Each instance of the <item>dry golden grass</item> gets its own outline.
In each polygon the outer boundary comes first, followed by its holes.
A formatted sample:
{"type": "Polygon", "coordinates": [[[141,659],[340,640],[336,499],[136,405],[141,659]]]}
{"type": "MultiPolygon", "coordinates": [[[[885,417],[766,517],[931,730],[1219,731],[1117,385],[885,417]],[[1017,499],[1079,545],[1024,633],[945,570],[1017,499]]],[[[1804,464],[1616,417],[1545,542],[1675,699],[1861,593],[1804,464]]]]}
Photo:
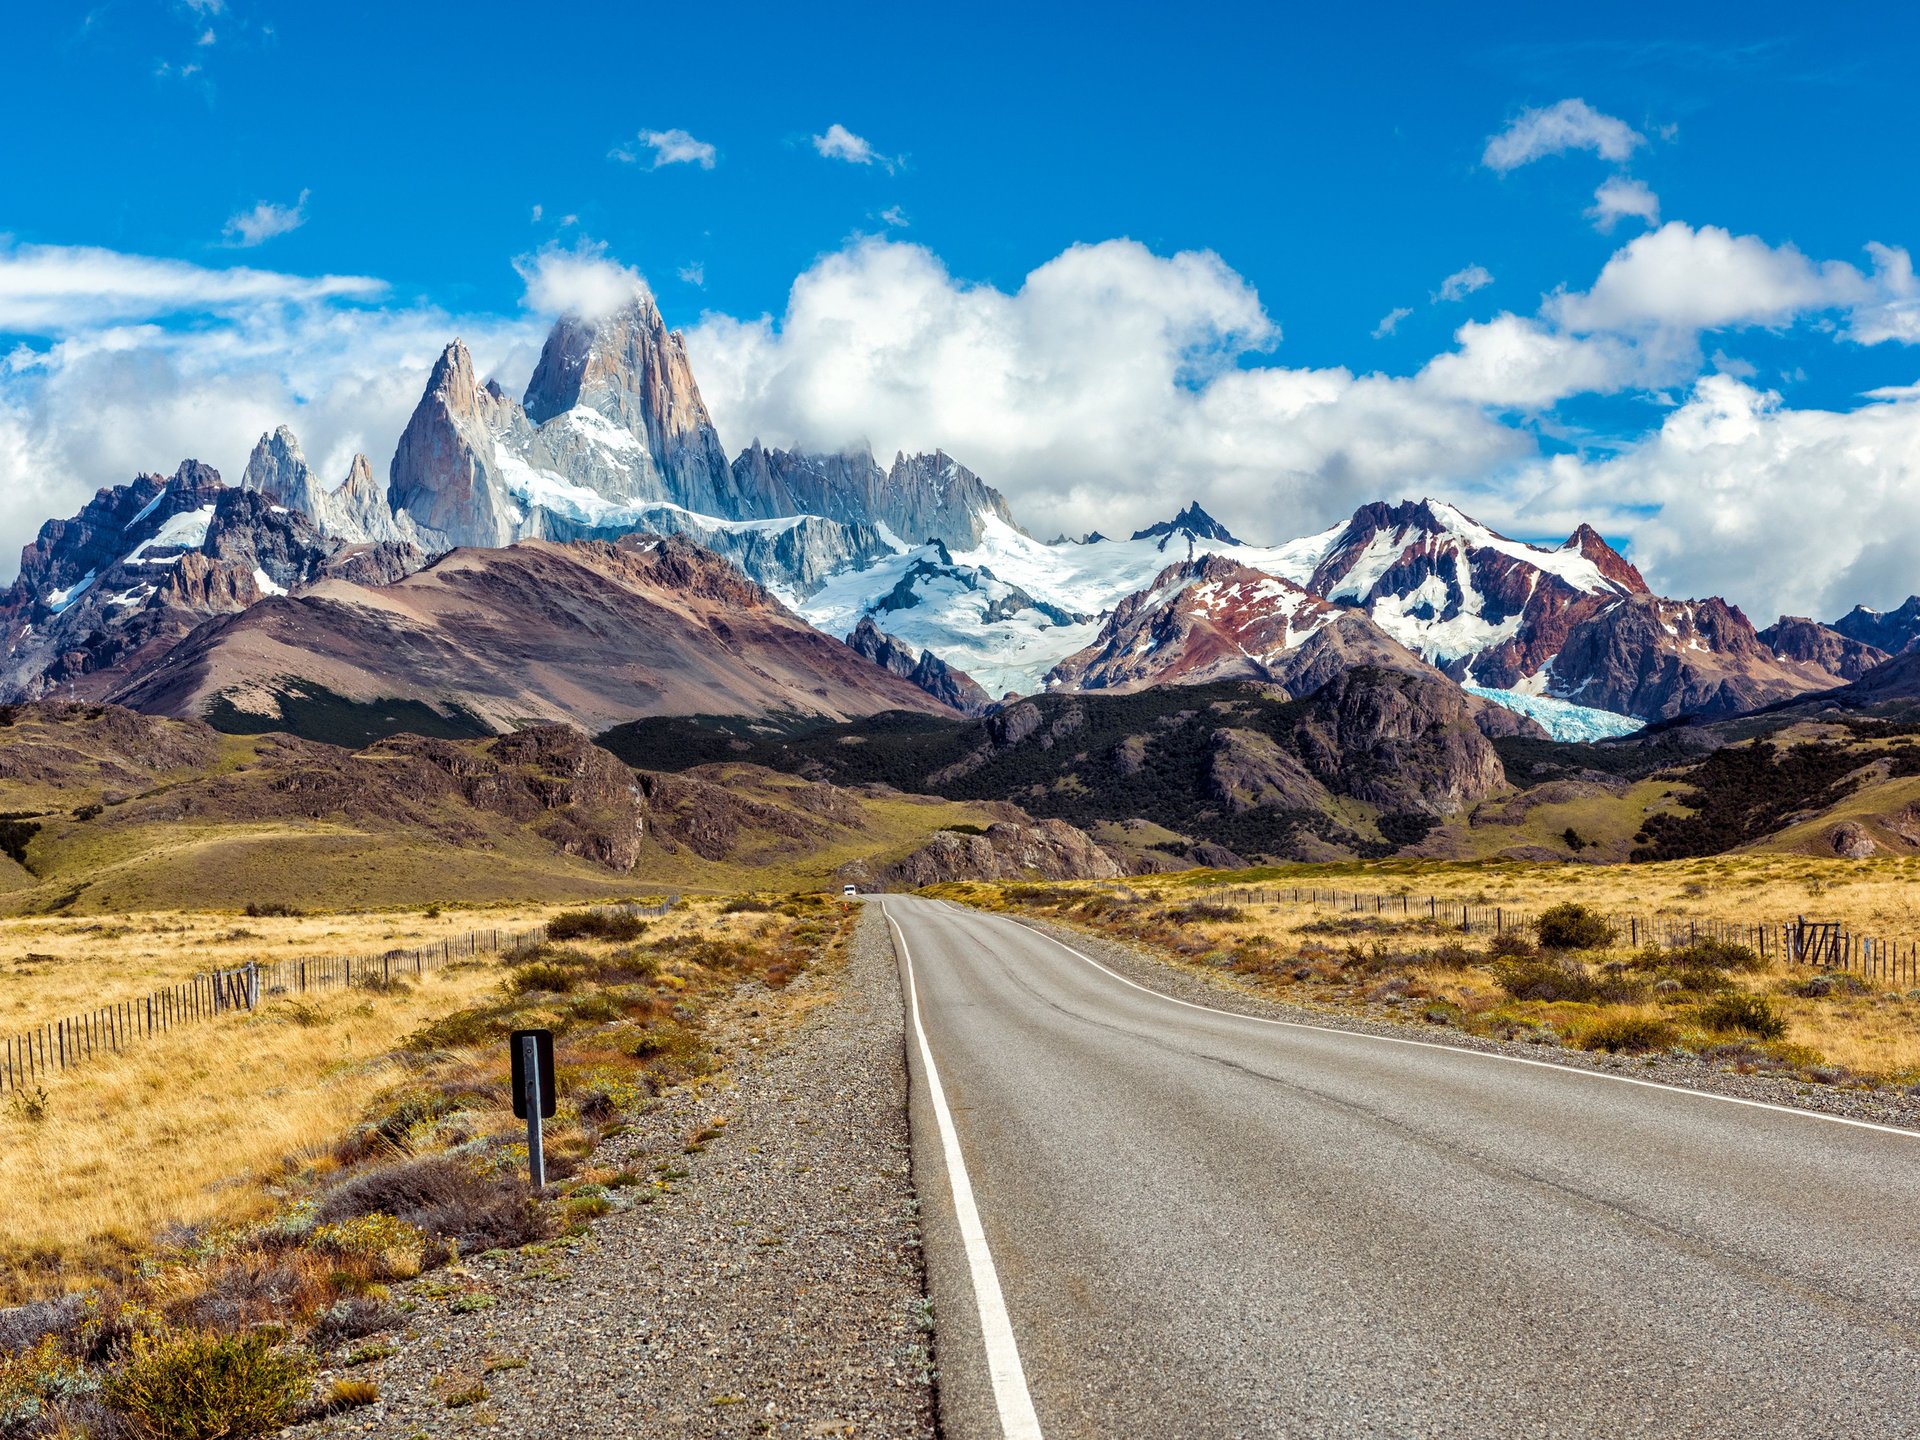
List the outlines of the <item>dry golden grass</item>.
{"type": "Polygon", "coordinates": [[[307,957],[376,954],[397,948],[411,950],[461,938],[476,930],[522,931],[537,926],[563,906],[519,903],[488,907],[448,908],[431,917],[425,908],[257,918],[231,912],[168,912],[97,917],[0,920],[0,1036],[117,1001],[132,999],[210,969],[307,957]]]}
{"type": "MultiPolygon", "coordinates": [[[[1495,1035],[1549,1026],[1560,1040],[1577,1043],[1602,1022],[1665,1019],[1683,1047],[1707,1051],[1748,1038],[1703,1028],[1698,1017],[1705,995],[1669,993],[1631,1004],[1518,1001],[1505,994],[1488,964],[1486,935],[1463,936],[1429,921],[1423,909],[1410,917],[1350,911],[1311,902],[1248,903],[1213,890],[1217,885],[1395,894],[1509,908],[1530,916],[1562,900],[1583,903],[1607,913],[1747,923],[1785,921],[1800,913],[1905,945],[1920,940],[1920,868],[1913,859],[1850,862],[1783,856],[1740,856],[1630,867],[1401,863],[1305,867],[1227,874],[1178,874],[1134,879],[1121,886],[1088,884],[935,887],[958,898],[990,907],[1037,908],[1067,921],[1151,946],[1171,961],[1215,980],[1313,1006],[1428,1024],[1427,1004],[1449,1007],[1446,1022],[1495,1035]],[[1465,966],[1423,963],[1420,956],[1450,944],[1463,944],[1475,958],[1465,966]],[[1167,912],[1224,899],[1236,916],[1228,921],[1167,912]],[[1366,960],[1375,948],[1398,957],[1382,967],[1366,960]]],[[[1866,994],[1801,995],[1795,991],[1817,971],[1773,959],[1760,971],[1725,976],[1732,989],[1766,997],[1788,1026],[1770,1052],[1803,1070],[1842,1071],[1879,1081],[1920,1081],[1920,989],[1912,979],[1865,983],[1866,994]]],[[[1635,960],[1623,940],[1613,949],[1583,957],[1593,972],[1635,960]]],[[[1641,967],[1642,989],[1650,989],[1654,972],[1641,967]]]]}
{"type": "Polygon", "coordinates": [[[0,1252],[136,1249],[167,1223],[246,1218],[271,1208],[272,1198],[255,1180],[272,1175],[289,1159],[310,1157],[338,1136],[344,1124],[396,1078],[384,1057],[421,1024],[476,1001],[499,984],[501,970],[484,960],[429,973],[404,993],[336,992],[315,996],[311,1005],[275,999],[253,1015],[240,1014],[164,1034],[56,1078],[47,1084],[44,1119],[28,1119],[23,1105],[0,1105],[0,1142],[12,1203],[0,1209],[0,1252]]]}

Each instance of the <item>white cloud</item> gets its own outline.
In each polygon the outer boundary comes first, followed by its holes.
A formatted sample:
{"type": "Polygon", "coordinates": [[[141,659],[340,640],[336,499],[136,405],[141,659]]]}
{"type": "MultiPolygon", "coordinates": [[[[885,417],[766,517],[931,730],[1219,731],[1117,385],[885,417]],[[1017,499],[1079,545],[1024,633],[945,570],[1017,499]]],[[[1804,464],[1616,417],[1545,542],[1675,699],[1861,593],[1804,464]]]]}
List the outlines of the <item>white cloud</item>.
{"type": "Polygon", "coordinates": [[[1371,332],[1373,339],[1382,339],[1394,333],[1401,322],[1414,313],[1410,307],[1395,307],[1386,314],[1371,332]]]}
{"type": "Polygon", "coordinates": [[[544,208],[542,204],[536,203],[531,208],[530,223],[538,223],[541,219],[544,212],[544,208]]]}
{"type": "Polygon", "coordinates": [[[871,165],[877,163],[892,173],[898,163],[896,158],[880,154],[867,139],[852,132],[836,121],[829,126],[825,133],[812,136],[813,148],[823,157],[861,165],[871,165]]]}
{"type": "Polygon", "coordinates": [[[1636,218],[1651,227],[1659,224],[1659,199],[1644,182],[1624,176],[1614,176],[1603,182],[1595,191],[1595,204],[1585,213],[1601,233],[1610,233],[1622,218],[1636,218]]]}
{"type": "Polygon", "coordinates": [[[435,358],[455,334],[465,338],[481,370],[524,384],[545,327],[537,319],[455,316],[431,307],[372,308],[363,303],[386,292],[378,281],[351,277],[299,277],[245,269],[216,270],[95,248],[13,247],[0,250],[0,330],[36,338],[0,359],[0,572],[46,519],[73,514],[98,487],[126,483],[145,470],[170,473],[184,457],[203,459],[236,481],[258,436],[282,422],[292,425],[320,473],[335,484],[344,477],[353,452],[365,452],[381,476],[435,358]]]}
{"type": "Polygon", "coordinates": [[[1159,256],[1128,240],[1075,246],[1034,270],[1013,293],[957,280],[923,247],[871,237],[821,259],[795,281],[782,317],[745,321],[709,314],[687,336],[697,375],[726,442],[832,448],[867,438],[880,456],[942,446],[1006,491],[1035,533],[1143,523],[1190,495],[1255,536],[1289,536],[1328,522],[1367,498],[1429,488],[1530,451],[1530,442],[1463,402],[1416,383],[1346,371],[1242,364],[1277,343],[1280,333],[1245,280],[1208,251],[1159,256]]]}
{"type": "Polygon", "coordinates": [[[237,248],[250,248],[299,228],[306,223],[306,204],[311,191],[303,189],[295,203],[290,206],[263,201],[249,209],[235,214],[226,221],[223,231],[227,244],[237,248]]]}
{"type": "Polygon", "coordinates": [[[1488,322],[1468,322],[1455,332],[1456,350],[1432,358],[1418,376],[1422,385],[1437,395],[1503,410],[1538,412],[1569,396],[1586,393],[1608,393],[1622,388],[1643,373],[1642,354],[1615,337],[1579,338],[1555,331],[1533,319],[1503,313],[1488,322]]]}
{"type": "Polygon", "coordinates": [[[1610,258],[1590,290],[1555,296],[1546,309],[1556,322],[1571,331],[1633,331],[1659,327],[1691,331],[1748,326],[1782,327],[1804,313],[1870,303],[1877,297],[1867,279],[1856,267],[1837,261],[1815,263],[1790,244],[1773,248],[1757,236],[1737,236],[1717,226],[1694,228],[1675,220],[1634,239],[1610,258]]]}
{"type": "Polygon", "coordinates": [[[1493,283],[1494,277],[1486,268],[1478,264],[1473,264],[1451,274],[1443,280],[1439,289],[1430,296],[1433,303],[1454,302],[1493,283]]]}
{"type": "Polygon", "coordinates": [[[298,276],[244,267],[219,269],[93,247],[10,245],[0,242],[0,332],[29,335],[62,336],[129,321],[157,319],[199,311],[227,314],[269,304],[309,305],[328,300],[373,298],[387,289],[382,281],[361,276],[298,276]]]}
{"type": "Polygon", "coordinates": [[[1920,545],[1920,397],[1904,388],[1852,411],[1798,410],[1728,374],[1704,375],[1658,431],[1611,459],[1592,463],[1563,456],[1528,467],[1505,492],[1509,508],[1557,531],[1584,517],[1607,533],[1630,535],[1633,557],[1658,590],[1683,595],[1721,594],[1744,606],[1758,626],[1786,612],[1830,621],[1858,602],[1889,607],[1920,588],[1912,559],[1920,545]]]}
{"type": "Polygon", "coordinates": [[[206,47],[214,44],[216,40],[215,30],[208,26],[198,37],[195,43],[199,46],[206,47]]]}
{"type": "Polygon", "coordinates": [[[650,157],[653,170],[676,164],[693,164],[710,171],[717,162],[717,151],[714,145],[697,139],[684,129],[675,128],[666,130],[642,130],[635,141],[616,147],[609,156],[631,164],[650,157]]]}
{"type": "Polygon", "coordinates": [[[1577,149],[1591,150],[1609,161],[1623,162],[1646,138],[1620,119],[1595,110],[1582,99],[1568,98],[1547,107],[1524,110],[1506,129],[1488,139],[1481,160],[1488,168],[1504,173],[1539,159],[1577,149]]]}
{"type": "Polygon", "coordinates": [[[704,263],[696,261],[682,266],[677,271],[678,276],[683,282],[698,287],[705,287],[705,274],[704,263]]]}
{"type": "Polygon", "coordinates": [[[898,228],[907,228],[910,224],[909,218],[901,207],[896,205],[888,208],[881,212],[880,219],[888,226],[898,228]]]}
{"type": "Polygon", "coordinates": [[[526,286],[523,303],[532,313],[548,316],[572,315],[592,319],[612,312],[628,302],[646,284],[639,272],[610,258],[603,243],[583,241],[569,250],[550,243],[534,254],[517,257],[513,264],[526,286]]]}

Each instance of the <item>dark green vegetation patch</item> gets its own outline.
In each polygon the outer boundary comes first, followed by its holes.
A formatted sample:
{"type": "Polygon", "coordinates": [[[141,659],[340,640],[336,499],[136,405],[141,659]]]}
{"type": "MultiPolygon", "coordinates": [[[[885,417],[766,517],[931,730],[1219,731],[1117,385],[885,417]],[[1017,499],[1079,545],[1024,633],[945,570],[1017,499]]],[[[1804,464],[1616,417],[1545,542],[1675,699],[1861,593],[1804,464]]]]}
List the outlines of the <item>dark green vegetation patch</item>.
{"type": "Polygon", "coordinates": [[[495,734],[494,728],[459,705],[443,712],[416,700],[394,699],[356,702],[311,682],[292,682],[276,695],[281,715],[274,717],[237,709],[224,694],[213,699],[205,718],[215,729],[240,736],[284,731],[306,739],[357,749],[400,733],[450,740],[486,738],[495,734]]]}

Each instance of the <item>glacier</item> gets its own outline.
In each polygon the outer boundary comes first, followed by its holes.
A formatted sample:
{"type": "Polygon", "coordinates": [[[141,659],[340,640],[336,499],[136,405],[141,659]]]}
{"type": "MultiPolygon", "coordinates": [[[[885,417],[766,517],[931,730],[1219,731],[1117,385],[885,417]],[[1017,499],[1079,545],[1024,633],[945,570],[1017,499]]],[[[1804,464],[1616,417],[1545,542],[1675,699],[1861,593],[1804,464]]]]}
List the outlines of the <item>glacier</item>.
{"type": "Polygon", "coordinates": [[[1503,707],[1527,716],[1542,725],[1556,741],[1588,742],[1630,734],[1644,728],[1644,722],[1633,717],[1585,706],[1547,696],[1490,688],[1466,682],[1463,689],[1503,707]]]}

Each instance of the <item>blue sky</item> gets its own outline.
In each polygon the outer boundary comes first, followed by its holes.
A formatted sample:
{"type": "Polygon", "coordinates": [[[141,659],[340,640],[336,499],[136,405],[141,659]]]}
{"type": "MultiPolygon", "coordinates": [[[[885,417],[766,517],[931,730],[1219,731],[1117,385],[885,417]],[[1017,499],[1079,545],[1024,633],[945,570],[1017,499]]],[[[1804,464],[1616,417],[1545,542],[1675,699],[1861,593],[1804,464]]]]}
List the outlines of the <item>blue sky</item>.
{"type": "Polygon", "coordinates": [[[1910,155],[1919,14],[1906,6],[1656,5],[1431,7],[1065,6],[599,7],[294,5],[265,0],[111,0],[15,14],[0,72],[19,123],[0,158],[0,329],[0,542],[10,547],[76,496],[196,452],[233,471],[267,419],[289,419],[327,465],[363,447],[381,470],[434,349],[457,331],[505,378],[523,377],[568,264],[633,267],[683,326],[727,441],[945,445],[1003,487],[1035,531],[1146,519],[1190,493],[1266,540],[1322,525],[1367,497],[1443,492],[1517,534],[1556,537],[1590,517],[1675,590],[1725,592],[1754,611],[1894,603],[1920,584],[1902,559],[1920,537],[1909,398],[1863,395],[1915,383],[1920,316],[1888,255],[1920,241],[1910,155]],[[1844,549],[1811,578],[1774,559],[1803,496],[1844,549]],[[1643,236],[1661,244],[1602,287],[1603,270],[1643,236]],[[48,298],[45,271],[72,261],[90,275],[48,298]],[[1603,184],[1641,213],[1594,218],[1603,184]],[[1688,302],[1733,275],[1744,289],[1701,308],[1688,302]],[[275,278],[231,294],[235,267],[275,278]]]}

